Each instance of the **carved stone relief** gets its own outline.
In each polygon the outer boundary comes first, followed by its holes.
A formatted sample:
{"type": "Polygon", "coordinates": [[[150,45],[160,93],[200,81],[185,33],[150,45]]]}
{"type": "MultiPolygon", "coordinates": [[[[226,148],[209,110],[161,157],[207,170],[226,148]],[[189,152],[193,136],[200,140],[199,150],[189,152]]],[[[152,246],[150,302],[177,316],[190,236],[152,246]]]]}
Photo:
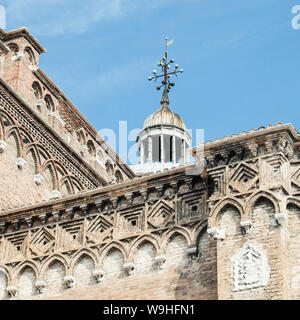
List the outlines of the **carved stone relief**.
{"type": "Polygon", "coordinates": [[[269,267],[266,253],[255,245],[251,243],[247,242],[231,259],[232,263],[233,273],[233,291],[239,291],[246,290],[263,286],[267,285],[269,279],[270,269],[269,267]]]}

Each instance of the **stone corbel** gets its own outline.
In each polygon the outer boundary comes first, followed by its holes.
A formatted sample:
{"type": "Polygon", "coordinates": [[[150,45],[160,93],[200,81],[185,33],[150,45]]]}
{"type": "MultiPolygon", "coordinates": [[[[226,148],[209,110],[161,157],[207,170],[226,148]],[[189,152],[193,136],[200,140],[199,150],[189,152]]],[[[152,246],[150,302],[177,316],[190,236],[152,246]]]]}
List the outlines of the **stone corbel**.
{"type": "Polygon", "coordinates": [[[164,190],[163,186],[157,186],[156,189],[157,192],[160,198],[161,196],[162,198],[164,190]]]}
{"type": "Polygon", "coordinates": [[[108,181],[108,183],[112,184],[116,184],[117,182],[116,177],[114,175],[110,175],[112,176],[109,176],[108,181]]]}
{"type": "Polygon", "coordinates": [[[113,198],[112,200],[111,198],[111,203],[114,210],[117,208],[118,204],[118,198],[113,198]]]}
{"type": "Polygon", "coordinates": [[[46,282],[44,281],[39,281],[35,282],[35,287],[39,294],[43,294],[46,290],[46,282]]]}
{"type": "Polygon", "coordinates": [[[209,235],[215,239],[219,239],[221,240],[225,239],[225,229],[220,229],[216,227],[211,227],[213,228],[208,228],[207,231],[209,235]]]}
{"type": "Polygon", "coordinates": [[[68,217],[68,218],[72,219],[73,215],[73,208],[68,208],[65,210],[68,217]]]}
{"type": "Polygon", "coordinates": [[[258,153],[258,147],[256,143],[254,141],[253,143],[249,143],[248,146],[248,148],[250,152],[252,158],[253,158],[257,157],[258,153]]]}
{"type": "Polygon", "coordinates": [[[38,66],[34,65],[30,64],[32,65],[29,65],[30,70],[35,71],[39,70],[38,69],[38,66]]]}
{"type": "Polygon", "coordinates": [[[129,205],[131,205],[133,201],[134,195],[131,193],[127,193],[126,192],[125,197],[129,205]]]}
{"type": "Polygon", "coordinates": [[[141,193],[143,201],[146,201],[148,197],[148,191],[146,190],[142,190],[141,193]]]}
{"type": "Polygon", "coordinates": [[[86,152],[88,151],[88,146],[86,145],[81,145],[80,148],[80,152],[82,157],[84,157],[86,152]]]}
{"type": "Polygon", "coordinates": [[[53,190],[51,194],[51,200],[54,200],[62,198],[61,197],[61,193],[57,190],[53,190]]]}
{"type": "Polygon", "coordinates": [[[46,103],[44,99],[39,99],[38,101],[37,99],[36,106],[40,109],[45,108],[46,107],[46,103]]]}
{"type": "Polygon", "coordinates": [[[6,147],[7,147],[7,143],[5,141],[1,140],[0,143],[0,153],[3,153],[6,147]]]}
{"type": "Polygon", "coordinates": [[[87,208],[88,208],[87,204],[82,204],[81,203],[80,208],[82,211],[85,216],[87,213],[87,208]]]}
{"type": "Polygon", "coordinates": [[[21,157],[20,157],[16,159],[16,163],[17,167],[21,170],[25,165],[26,164],[26,160],[21,157]]]}
{"type": "Polygon", "coordinates": [[[245,220],[247,221],[241,221],[240,226],[241,224],[243,234],[251,234],[253,229],[253,225],[251,221],[249,220],[245,220]]]}
{"type": "Polygon", "coordinates": [[[164,255],[160,255],[155,257],[155,262],[157,269],[161,269],[160,270],[164,268],[165,266],[166,260],[166,256],[164,255]]]}
{"type": "Polygon", "coordinates": [[[15,300],[17,296],[18,290],[16,286],[8,286],[6,289],[7,292],[11,300],[15,300]]]}
{"type": "Polygon", "coordinates": [[[94,270],[93,272],[93,276],[95,277],[97,282],[99,283],[99,282],[103,281],[105,273],[103,270],[94,270]]]}
{"type": "Polygon", "coordinates": [[[17,52],[13,57],[12,55],[12,60],[15,61],[20,61],[24,55],[24,52],[17,52]]]}
{"type": "Polygon", "coordinates": [[[64,279],[64,283],[67,287],[68,288],[73,288],[75,285],[75,279],[74,277],[69,275],[70,276],[65,276],[64,279]]]}
{"type": "Polygon", "coordinates": [[[266,150],[268,154],[274,153],[273,152],[273,144],[271,140],[267,140],[265,143],[266,150]]]}
{"type": "Polygon", "coordinates": [[[34,181],[37,186],[41,185],[44,179],[42,175],[41,174],[38,174],[34,175],[34,181]]]}
{"type": "Polygon", "coordinates": [[[135,268],[134,263],[130,262],[129,263],[125,263],[123,266],[124,269],[127,275],[132,275],[134,272],[135,268]]]}
{"type": "Polygon", "coordinates": [[[186,251],[189,257],[192,261],[195,261],[197,257],[197,247],[190,247],[192,248],[188,248],[187,251],[186,251]]]}
{"type": "Polygon", "coordinates": [[[275,219],[277,223],[277,225],[283,226],[286,225],[288,218],[288,217],[287,213],[283,212],[279,213],[276,213],[275,215],[275,219]]]}

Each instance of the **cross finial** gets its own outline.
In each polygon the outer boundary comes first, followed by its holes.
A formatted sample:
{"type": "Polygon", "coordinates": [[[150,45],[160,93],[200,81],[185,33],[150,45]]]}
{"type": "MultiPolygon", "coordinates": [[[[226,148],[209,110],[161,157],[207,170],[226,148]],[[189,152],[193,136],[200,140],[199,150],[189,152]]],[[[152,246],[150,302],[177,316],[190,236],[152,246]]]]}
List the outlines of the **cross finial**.
{"type": "Polygon", "coordinates": [[[179,69],[179,67],[176,63],[174,67],[176,69],[175,70],[171,72],[167,72],[171,67],[171,66],[175,61],[174,59],[170,59],[168,62],[168,52],[167,50],[169,45],[173,43],[173,40],[169,41],[167,37],[165,39],[165,54],[158,63],[158,66],[161,67],[162,74],[158,75],[156,69],[151,72],[155,75],[153,76],[148,77],[149,81],[153,80],[157,81],[157,79],[162,78],[161,85],[157,86],[156,90],[160,90],[162,87],[166,87],[164,89],[164,93],[168,93],[173,86],[175,86],[175,83],[170,81],[171,76],[174,75],[177,77],[177,73],[183,73],[184,69],[179,69]]]}

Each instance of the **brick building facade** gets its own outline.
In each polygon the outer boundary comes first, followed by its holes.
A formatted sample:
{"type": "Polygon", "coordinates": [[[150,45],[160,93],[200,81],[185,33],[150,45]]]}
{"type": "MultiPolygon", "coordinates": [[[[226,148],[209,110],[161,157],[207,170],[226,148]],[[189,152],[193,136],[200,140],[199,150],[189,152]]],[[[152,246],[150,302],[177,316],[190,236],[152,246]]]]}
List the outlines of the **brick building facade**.
{"type": "MultiPolygon", "coordinates": [[[[280,123],[206,143],[204,148],[205,170],[191,175],[189,171],[198,167],[200,146],[193,148],[196,164],[183,163],[167,170],[150,174],[135,174],[118,156],[53,82],[38,67],[39,56],[46,50],[23,28],[7,32],[0,30],[0,169],[1,173],[0,196],[0,299],[299,299],[300,293],[300,135],[292,125],[280,123]]],[[[167,116],[178,120],[165,105],[168,101],[165,95],[161,101],[167,116]]],[[[181,122],[176,128],[179,134],[184,127],[181,122]]]]}

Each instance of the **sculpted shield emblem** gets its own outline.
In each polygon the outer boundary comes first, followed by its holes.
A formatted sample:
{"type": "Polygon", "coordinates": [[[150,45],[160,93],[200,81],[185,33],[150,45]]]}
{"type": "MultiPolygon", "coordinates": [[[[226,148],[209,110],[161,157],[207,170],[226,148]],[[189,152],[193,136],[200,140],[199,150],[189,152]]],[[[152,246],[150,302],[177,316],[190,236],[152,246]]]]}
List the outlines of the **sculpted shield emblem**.
{"type": "Polygon", "coordinates": [[[234,291],[240,291],[267,285],[269,278],[270,269],[268,263],[266,254],[263,250],[258,248],[254,245],[250,243],[246,243],[239,252],[234,255],[231,259],[233,268],[233,273],[234,291]]]}

